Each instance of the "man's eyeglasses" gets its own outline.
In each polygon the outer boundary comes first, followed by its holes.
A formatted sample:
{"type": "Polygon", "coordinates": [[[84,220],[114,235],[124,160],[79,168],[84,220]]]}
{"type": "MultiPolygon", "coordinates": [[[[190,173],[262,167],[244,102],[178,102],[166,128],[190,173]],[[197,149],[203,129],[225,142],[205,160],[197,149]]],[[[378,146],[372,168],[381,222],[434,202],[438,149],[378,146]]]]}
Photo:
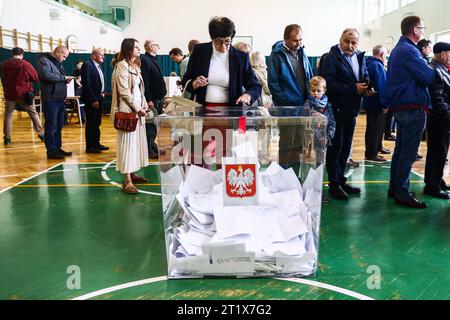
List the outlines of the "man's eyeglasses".
{"type": "Polygon", "coordinates": [[[426,27],[418,26],[416,28],[420,29],[425,31],[427,28],[426,27]]]}
{"type": "Polygon", "coordinates": [[[221,45],[230,46],[232,42],[232,40],[231,39],[227,39],[223,40],[225,39],[216,38],[215,40],[214,38],[214,43],[217,45],[221,45]]]}

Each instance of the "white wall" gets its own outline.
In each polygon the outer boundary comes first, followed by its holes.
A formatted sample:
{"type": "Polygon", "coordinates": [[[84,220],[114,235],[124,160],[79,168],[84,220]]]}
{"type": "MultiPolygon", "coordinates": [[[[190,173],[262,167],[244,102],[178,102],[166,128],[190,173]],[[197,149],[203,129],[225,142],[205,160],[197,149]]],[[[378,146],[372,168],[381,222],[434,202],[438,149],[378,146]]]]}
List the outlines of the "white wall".
{"type": "Polygon", "coordinates": [[[285,26],[292,23],[300,24],[304,32],[304,43],[308,56],[319,56],[324,52],[328,52],[331,46],[337,44],[342,31],[347,27],[354,27],[355,21],[354,17],[353,0],[330,1],[326,0],[229,0],[223,1],[201,0],[193,0],[186,2],[182,2],[177,6],[173,1],[161,0],[133,0],[131,23],[124,31],[125,36],[137,38],[141,43],[150,38],[157,40],[161,46],[161,54],[166,54],[174,47],[179,47],[186,53],[189,40],[196,38],[203,42],[210,41],[208,30],[208,23],[211,17],[217,15],[226,16],[233,20],[236,26],[238,36],[253,36],[253,49],[263,52],[266,56],[270,54],[272,45],[277,41],[282,39],[285,26]]]}
{"type": "Polygon", "coordinates": [[[95,46],[118,51],[123,37],[123,33],[121,29],[117,27],[103,22],[93,17],[80,13],[73,9],[59,4],[53,1],[39,0],[0,0],[0,26],[6,29],[16,29],[20,32],[29,32],[33,35],[37,35],[41,34],[45,37],[53,37],[65,41],[68,35],[75,34],[79,40],[79,48],[90,52],[93,46],[95,46]],[[52,20],[50,17],[50,9],[59,9],[60,15],[59,20],[52,20]],[[100,30],[101,25],[105,28],[107,33],[101,35],[100,30]]]}
{"type": "Polygon", "coordinates": [[[364,25],[361,29],[364,30],[370,30],[370,36],[363,34],[361,40],[361,48],[369,49],[378,44],[385,44],[386,37],[393,37],[396,44],[401,36],[401,30],[400,28],[401,22],[406,15],[419,15],[424,21],[424,23],[427,28],[425,38],[431,38],[430,40],[434,41],[433,34],[447,30],[450,30],[450,1],[446,0],[419,0],[387,15],[381,17],[375,22],[364,25]]]}

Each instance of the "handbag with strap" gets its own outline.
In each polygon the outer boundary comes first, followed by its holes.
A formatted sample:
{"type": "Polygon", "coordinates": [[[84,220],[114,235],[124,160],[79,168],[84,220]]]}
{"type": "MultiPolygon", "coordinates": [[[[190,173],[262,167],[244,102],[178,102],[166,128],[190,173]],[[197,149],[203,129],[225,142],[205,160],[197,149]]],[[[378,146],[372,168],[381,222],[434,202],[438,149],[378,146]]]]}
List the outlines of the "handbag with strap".
{"type": "MultiPolygon", "coordinates": [[[[128,132],[134,132],[136,129],[138,120],[139,120],[135,112],[127,113],[128,112],[115,111],[114,116],[114,128],[121,131],[128,132]]],[[[120,102],[120,94],[118,88],[116,88],[117,92],[117,103],[119,106],[120,102]]]]}
{"type": "Polygon", "coordinates": [[[185,112],[195,114],[197,109],[202,105],[195,102],[195,96],[194,101],[189,99],[185,98],[186,94],[186,89],[188,85],[191,80],[189,80],[185,85],[182,96],[174,96],[169,98],[169,102],[164,109],[164,113],[171,115],[181,115],[185,112]]]}
{"type": "Polygon", "coordinates": [[[128,132],[132,132],[136,130],[138,119],[135,112],[128,113],[124,112],[116,111],[118,112],[115,112],[114,124],[114,128],[118,130],[128,132]]]}

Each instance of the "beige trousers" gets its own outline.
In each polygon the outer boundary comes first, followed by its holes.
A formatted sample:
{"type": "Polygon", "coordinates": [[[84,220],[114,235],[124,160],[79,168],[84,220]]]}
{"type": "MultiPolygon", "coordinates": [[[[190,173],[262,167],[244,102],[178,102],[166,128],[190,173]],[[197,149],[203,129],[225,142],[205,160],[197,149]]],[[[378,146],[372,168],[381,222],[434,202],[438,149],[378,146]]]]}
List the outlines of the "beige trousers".
{"type": "MultiPolygon", "coordinates": [[[[11,135],[12,121],[13,113],[18,102],[16,101],[6,100],[5,114],[4,119],[4,138],[11,139],[11,135]]],[[[44,135],[44,130],[42,126],[41,120],[37,112],[36,113],[36,108],[34,104],[32,105],[25,105],[19,102],[19,103],[28,114],[38,135],[44,135]]]]}

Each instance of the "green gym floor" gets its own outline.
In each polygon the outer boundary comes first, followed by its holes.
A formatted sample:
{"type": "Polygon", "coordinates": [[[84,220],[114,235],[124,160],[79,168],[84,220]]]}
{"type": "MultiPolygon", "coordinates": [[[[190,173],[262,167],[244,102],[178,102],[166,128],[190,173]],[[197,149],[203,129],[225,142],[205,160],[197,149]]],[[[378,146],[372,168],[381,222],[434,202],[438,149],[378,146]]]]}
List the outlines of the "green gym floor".
{"type": "Polygon", "coordinates": [[[96,164],[58,165],[0,193],[0,300],[31,299],[177,299],[181,300],[212,299],[238,300],[253,299],[286,299],[290,300],[315,299],[333,300],[344,299],[450,299],[450,201],[435,199],[422,195],[423,179],[413,172],[411,187],[430,207],[426,210],[417,210],[396,206],[393,200],[386,197],[390,165],[368,164],[353,170],[349,180],[363,189],[362,195],[347,202],[331,201],[323,205],[319,254],[319,272],[315,278],[301,279],[215,279],[167,280],[165,245],[163,239],[163,231],[159,179],[159,167],[155,165],[147,167],[143,173],[152,183],[138,188],[144,192],[134,197],[121,193],[117,185],[123,179],[115,170],[114,164],[96,164]],[[72,287],[78,283],[80,288],[72,287]]]}

